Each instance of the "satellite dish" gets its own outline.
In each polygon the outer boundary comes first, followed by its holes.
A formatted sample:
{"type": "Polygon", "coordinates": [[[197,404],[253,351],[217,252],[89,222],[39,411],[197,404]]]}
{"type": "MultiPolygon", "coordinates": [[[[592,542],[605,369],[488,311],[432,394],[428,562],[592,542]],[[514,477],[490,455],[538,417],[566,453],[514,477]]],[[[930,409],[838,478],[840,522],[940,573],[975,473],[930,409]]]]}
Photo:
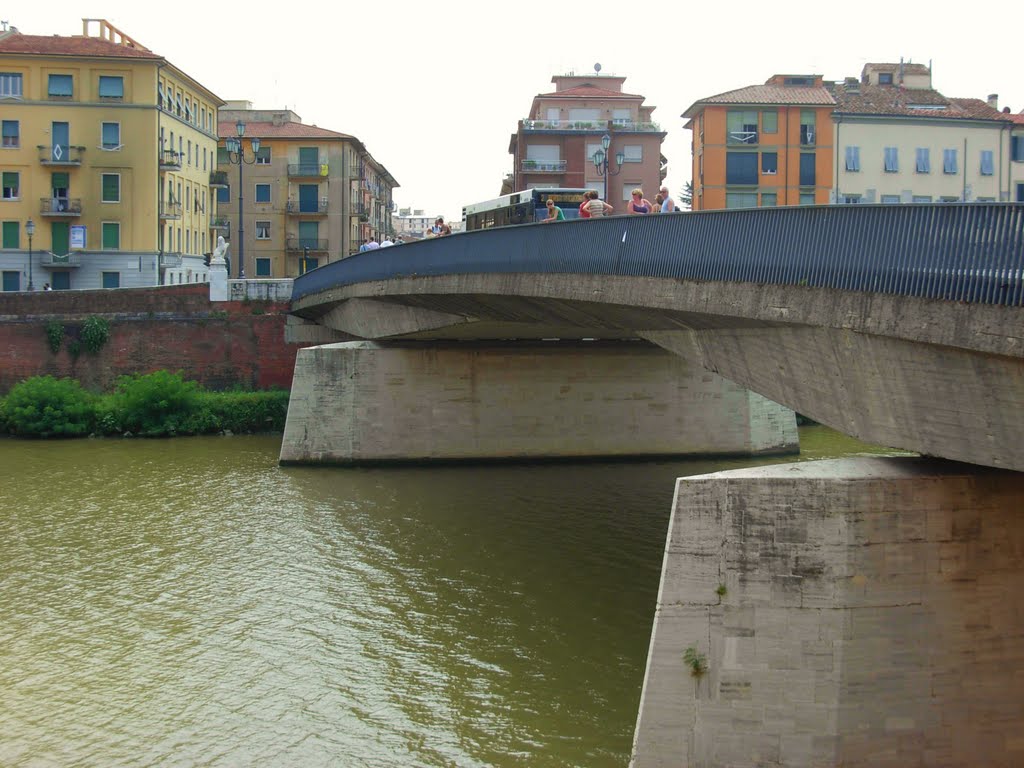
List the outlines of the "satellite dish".
{"type": "Polygon", "coordinates": [[[594,68],[594,69],[596,73],[600,73],[601,69],[601,64],[599,63],[595,63],[594,68]]]}

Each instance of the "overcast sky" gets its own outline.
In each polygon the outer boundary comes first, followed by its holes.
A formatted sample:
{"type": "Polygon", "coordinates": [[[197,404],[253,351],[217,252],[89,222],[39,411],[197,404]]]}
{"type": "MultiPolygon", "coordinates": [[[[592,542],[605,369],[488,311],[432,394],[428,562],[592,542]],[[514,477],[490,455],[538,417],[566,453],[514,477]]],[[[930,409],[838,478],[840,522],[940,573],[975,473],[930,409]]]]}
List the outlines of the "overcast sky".
{"type": "Polygon", "coordinates": [[[691,177],[690,134],[679,114],[700,98],[764,81],[774,73],[821,74],[830,79],[859,75],[864,63],[906,60],[933,65],[933,85],[947,96],[986,98],[992,92],[1016,113],[1024,110],[1024,82],[1019,31],[1024,25],[1024,1],[1002,0],[963,6],[917,2],[806,3],[777,6],[739,2],[692,3],[575,1],[502,3],[485,0],[375,0],[331,3],[207,2],[144,3],[137,0],[6,2],[0,16],[25,34],[81,34],[81,17],[104,18],[199,81],[225,100],[250,100],[255,108],[291,108],[307,123],[357,136],[401,184],[393,196],[398,205],[458,219],[464,204],[497,196],[503,176],[510,171],[509,139],[537,93],[551,91],[553,74],[588,73],[598,61],[603,73],[626,76],[625,91],[645,96],[667,137],[662,150],[669,163],[668,184],[676,194],[691,177]]]}

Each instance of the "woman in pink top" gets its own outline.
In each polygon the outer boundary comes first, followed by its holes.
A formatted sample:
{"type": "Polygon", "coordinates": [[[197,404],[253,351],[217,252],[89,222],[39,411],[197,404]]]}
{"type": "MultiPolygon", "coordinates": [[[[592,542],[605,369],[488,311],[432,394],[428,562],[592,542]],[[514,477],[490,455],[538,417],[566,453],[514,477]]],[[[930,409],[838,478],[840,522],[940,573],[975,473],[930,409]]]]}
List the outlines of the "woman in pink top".
{"type": "Polygon", "coordinates": [[[627,203],[627,211],[631,214],[646,214],[652,212],[652,206],[650,202],[643,197],[642,189],[638,188],[632,190],[630,203],[627,203]]]}

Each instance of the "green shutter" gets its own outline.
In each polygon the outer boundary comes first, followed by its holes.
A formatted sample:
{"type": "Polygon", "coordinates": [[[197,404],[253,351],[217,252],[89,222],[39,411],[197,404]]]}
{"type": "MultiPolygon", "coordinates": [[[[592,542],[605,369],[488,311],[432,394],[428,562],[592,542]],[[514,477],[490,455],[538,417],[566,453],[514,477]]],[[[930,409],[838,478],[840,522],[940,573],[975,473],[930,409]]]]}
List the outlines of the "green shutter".
{"type": "Polygon", "coordinates": [[[118,202],[120,199],[120,177],[116,174],[102,174],[102,202],[118,202]]]}
{"type": "Polygon", "coordinates": [[[113,222],[104,222],[102,225],[102,248],[105,250],[118,250],[120,246],[120,230],[119,223],[113,222]]]}
{"type": "Polygon", "coordinates": [[[67,189],[69,186],[69,174],[65,172],[55,172],[51,174],[51,189],[67,189]]]}
{"type": "Polygon", "coordinates": [[[6,249],[15,249],[20,247],[20,223],[16,221],[6,221],[2,223],[2,247],[6,249]]]}
{"type": "Polygon", "coordinates": [[[69,251],[69,222],[51,222],[51,250],[55,255],[62,256],[67,255],[69,251]]]}

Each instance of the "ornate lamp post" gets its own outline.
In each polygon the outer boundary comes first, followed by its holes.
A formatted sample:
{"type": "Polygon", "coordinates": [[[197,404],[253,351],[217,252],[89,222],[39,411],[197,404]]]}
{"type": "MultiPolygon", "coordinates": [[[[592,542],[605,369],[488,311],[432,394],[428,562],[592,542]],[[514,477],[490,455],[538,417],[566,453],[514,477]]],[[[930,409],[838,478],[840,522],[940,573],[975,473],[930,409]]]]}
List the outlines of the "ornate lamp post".
{"type": "Polygon", "coordinates": [[[25,227],[28,238],[29,246],[29,258],[28,291],[34,291],[33,278],[33,256],[32,241],[35,230],[35,225],[31,217],[26,223],[26,227],[25,227]]]}
{"type": "Polygon", "coordinates": [[[229,163],[238,165],[239,169],[238,204],[239,211],[238,234],[238,251],[239,279],[245,279],[244,264],[244,230],[243,207],[243,165],[255,163],[260,146],[260,139],[256,137],[250,139],[252,154],[251,159],[246,159],[242,142],[245,131],[245,125],[240,119],[236,124],[236,137],[231,137],[226,140],[226,146],[229,163]]]}
{"type": "Polygon", "coordinates": [[[604,194],[602,199],[606,202],[608,201],[608,177],[618,175],[621,171],[625,158],[623,150],[616,152],[615,159],[617,166],[616,170],[612,171],[609,166],[609,148],[611,143],[611,139],[610,135],[604,134],[601,140],[601,148],[595,152],[593,158],[594,164],[599,176],[604,177],[604,194]]]}

